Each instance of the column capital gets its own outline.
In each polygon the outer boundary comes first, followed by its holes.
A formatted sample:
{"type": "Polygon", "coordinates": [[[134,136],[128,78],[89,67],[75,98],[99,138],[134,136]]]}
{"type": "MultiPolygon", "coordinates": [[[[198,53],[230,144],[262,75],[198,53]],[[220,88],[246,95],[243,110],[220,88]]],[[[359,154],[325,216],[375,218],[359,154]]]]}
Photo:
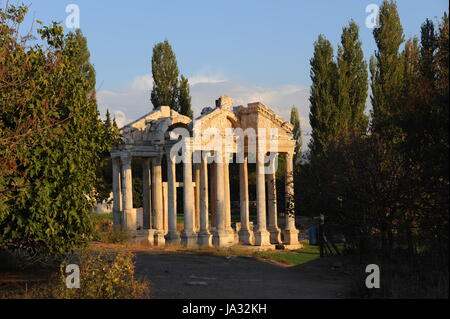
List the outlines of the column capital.
{"type": "Polygon", "coordinates": [[[159,156],[155,156],[151,158],[151,160],[153,164],[154,165],[158,165],[158,166],[162,164],[162,155],[157,155],[159,156]]]}
{"type": "Polygon", "coordinates": [[[126,154],[121,154],[120,158],[122,165],[127,166],[131,166],[132,159],[132,155],[128,153],[126,154]]]}

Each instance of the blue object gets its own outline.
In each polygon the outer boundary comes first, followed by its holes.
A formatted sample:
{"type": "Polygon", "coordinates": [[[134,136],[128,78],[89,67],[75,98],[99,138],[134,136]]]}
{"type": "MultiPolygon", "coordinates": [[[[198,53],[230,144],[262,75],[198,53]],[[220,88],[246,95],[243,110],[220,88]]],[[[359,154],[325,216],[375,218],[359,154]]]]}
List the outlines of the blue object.
{"type": "Polygon", "coordinates": [[[314,246],[318,245],[318,228],[317,226],[313,226],[309,228],[308,231],[309,244],[314,246]]]}

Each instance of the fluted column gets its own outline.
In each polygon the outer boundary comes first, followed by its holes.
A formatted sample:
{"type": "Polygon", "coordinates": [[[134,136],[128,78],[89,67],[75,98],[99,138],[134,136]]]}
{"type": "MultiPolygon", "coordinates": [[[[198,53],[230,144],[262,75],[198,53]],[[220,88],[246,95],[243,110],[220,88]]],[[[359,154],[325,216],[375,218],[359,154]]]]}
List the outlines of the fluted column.
{"type": "Polygon", "coordinates": [[[143,229],[150,229],[151,227],[151,183],[151,177],[150,170],[151,162],[150,158],[144,158],[142,163],[143,169],[143,229]]]}
{"type": "Polygon", "coordinates": [[[255,245],[259,246],[263,246],[270,245],[270,235],[267,230],[266,219],[266,207],[265,184],[265,174],[264,159],[265,153],[258,150],[257,155],[256,176],[257,174],[257,228],[254,233],[255,239],[255,245]]]}
{"type": "Polygon", "coordinates": [[[200,165],[200,185],[198,185],[200,188],[200,231],[198,237],[200,246],[206,246],[208,247],[212,245],[212,238],[211,234],[209,230],[208,205],[209,198],[208,193],[208,171],[207,154],[202,154],[202,161],[200,165]]]}
{"type": "Polygon", "coordinates": [[[176,169],[175,156],[171,157],[170,153],[167,158],[167,166],[168,188],[168,227],[167,242],[171,244],[180,244],[180,238],[179,234],[177,230],[177,201],[176,173],[176,169]]]}
{"type": "Polygon", "coordinates": [[[285,187],[286,199],[286,224],[285,228],[283,232],[283,244],[291,246],[299,246],[298,236],[299,232],[296,228],[295,223],[295,213],[294,190],[294,186],[293,163],[293,153],[285,153],[285,169],[286,183],[285,187]]]}
{"type": "Polygon", "coordinates": [[[276,181],[275,172],[270,172],[272,173],[267,174],[267,191],[268,197],[267,201],[268,205],[268,215],[269,221],[268,230],[270,234],[270,240],[272,244],[281,244],[281,232],[278,226],[277,213],[277,202],[276,185],[276,181]]]}
{"type": "Polygon", "coordinates": [[[183,192],[184,198],[184,228],[181,234],[181,242],[184,246],[189,247],[194,247],[197,243],[197,234],[194,228],[194,193],[192,179],[192,151],[186,148],[183,160],[184,184],[183,192]]]}
{"type": "Polygon", "coordinates": [[[154,242],[155,246],[163,246],[165,243],[164,234],[163,211],[162,176],[162,172],[161,157],[159,156],[153,158],[153,199],[154,221],[154,228],[156,229],[154,237],[154,242]]]}
{"type": "Polygon", "coordinates": [[[240,243],[247,245],[251,245],[254,241],[253,237],[253,233],[250,229],[249,210],[249,203],[248,180],[248,158],[247,153],[244,157],[244,162],[239,164],[240,194],[240,212],[241,228],[239,232],[239,239],[240,243]]]}
{"type": "Polygon", "coordinates": [[[113,221],[114,229],[117,231],[121,229],[121,224],[122,220],[121,219],[122,203],[121,180],[120,182],[121,177],[120,168],[120,158],[112,158],[113,180],[113,221]]]}
{"type": "Polygon", "coordinates": [[[216,186],[215,189],[216,193],[215,210],[215,220],[216,229],[213,234],[213,244],[220,247],[225,247],[230,245],[229,241],[228,239],[229,235],[226,230],[225,223],[225,198],[224,175],[224,162],[223,153],[217,152],[216,156],[215,173],[216,174],[215,179],[216,186]]]}
{"type": "Polygon", "coordinates": [[[123,222],[122,229],[128,231],[136,231],[136,217],[135,213],[133,209],[132,181],[132,174],[131,163],[132,159],[131,155],[126,155],[121,157],[122,167],[122,189],[123,217],[123,222]]]}

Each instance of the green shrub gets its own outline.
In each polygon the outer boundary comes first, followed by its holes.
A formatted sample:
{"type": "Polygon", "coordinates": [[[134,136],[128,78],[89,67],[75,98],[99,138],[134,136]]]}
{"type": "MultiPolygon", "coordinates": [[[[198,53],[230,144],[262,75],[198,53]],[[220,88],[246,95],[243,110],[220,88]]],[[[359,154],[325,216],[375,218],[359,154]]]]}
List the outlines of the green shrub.
{"type": "Polygon", "coordinates": [[[29,294],[32,298],[47,299],[140,299],[149,297],[149,285],[148,281],[144,279],[138,280],[135,275],[133,257],[135,256],[130,252],[107,253],[89,250],[83,250],[66,259],[61,265],[60,274],[44,287],[36,287],[29,294]],[[80,289],[70,289],[66,287],[66,281],[67,275],[65,272],[66,266],[70,264],[75,264],[79,266],[80,270],[80,289]]]}
{"type": "Polygon", "coordinates": [[[94,240],[103,242],[104,243],[122,243],[127,241],[131,238],[129,233],[117,230],[114,229],[111,215],[92,215],[92,218],[94,226],[94,240]]]}

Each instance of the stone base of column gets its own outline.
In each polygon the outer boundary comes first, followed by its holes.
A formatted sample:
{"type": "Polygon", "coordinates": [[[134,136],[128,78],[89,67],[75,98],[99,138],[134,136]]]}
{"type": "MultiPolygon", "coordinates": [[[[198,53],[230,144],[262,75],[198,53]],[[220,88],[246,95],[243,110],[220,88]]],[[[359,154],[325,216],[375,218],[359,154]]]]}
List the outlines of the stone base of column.
{"type": "Polygon", "coordinates": [[[282,243],[281,236],[281,232],[280,228],[276,227],[269,227],[268,230],[270,234],[270,240],[271,244],[276,244],[274,245],[280,244],[282,243]]]}
{"type": "Polygon", "coordinates": [[[247,245],[254,245],[254,235],[252,231],[246,230],[242,230],[242,229],[238,232],[239,236],[239,240],[240,244],[247,245]]]}
{"type": "Polygon", "coordinates": [[[134,244],[142,245],[148,247],[155,245],[154,244],[154,236],[155,230],[151,230],[147,229],[148,230],[142,230],[132,231],[131,233],[132,239],[131,237],[131,242],[134,244]]]}
{"type": "Polygon", "coordinates": [[[128,231],[135,231],[137,230],[136,211],[133,209],[128,209],[130,210],[125,210],[123,213],[123,224],[122,229],[128,231]]]}
{"type": "Polygon", "coordinates": [[[193,233],[185,232],[184,231],[180,234],[181,244],[182,246],[188,248],[193,248],[198,247],[198,237],[197,233],[191,232],[193,233]]]}
{"type": "Polygon", "coordinates": [[[161,247],[165,246],[165,243],[164,230],[156,230],[154,234],[154,246],[157,247],[161,247]]]}
{"type": "Polygon", "coordinates": [[[181,239],[179,234],[177,233],[172,233],[170,232],[166,235],[165,236],[166,244],[173,245],[180,245],[181,243],[181,239]]]}
{"type": "Polygon", "coordinates": [[[211,247],[212,245],[212,236],[210,232],[208,231],[204,232],[200,232],[198,235],[198,245],[201,247],[211,247]]]}
{"type": "Polygon", "coordinates": [[[116,211],[114,212],[113,213],[113,222],[114,230],[117,231],[121,231],[122,227],[122,219],[120,211],[116,211]]]}
{"type": "Polygon", "coordinates": [[[226,231],[215,231],[213,234],[212,241],[213,245],[219,247],[229,247],[233,245],[233,241],[231,237],[230,239],[230,233],[226,231]]]}
{"type": "Polygon", "coordinates": [[[283,243],[285,246],[289,245],[294,246],[299,245],[301,246],[298,239],[299,235],[299,231],[296,229],[285,229],[283,232],[283,243]]]}
{"type": "Polygon", "coordinates": [[[254,232],[255,244],[257,246],[267,246],[271,245],[270,240],[270,233],[266,230],[260,231],[258,230],[254,232]]]}

